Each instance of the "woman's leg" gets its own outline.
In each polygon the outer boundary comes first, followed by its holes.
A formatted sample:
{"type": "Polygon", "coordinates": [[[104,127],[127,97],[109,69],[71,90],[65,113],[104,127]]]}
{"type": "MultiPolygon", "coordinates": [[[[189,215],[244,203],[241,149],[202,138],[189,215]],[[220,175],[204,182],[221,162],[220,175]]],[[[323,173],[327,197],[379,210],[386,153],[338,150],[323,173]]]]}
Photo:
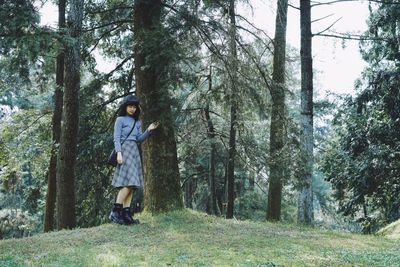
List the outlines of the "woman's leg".
{"type": "MultiPolygon", "coordinates": [[[[116,203],[123,204],[125,204],[125,199],[129,196],[127,195],[131,194],[131,189],[128,187],[123,187],[123,188],[119,190],[116,201],[116,203]]],[[[125,205],[124,206],[125,208],[125,205]]]]}
{"type": "Polygon", "coordinates": [[[134,190],[133,188],[129,188],[130,191],[129,192],[125,198],[123,202],[123,206],[124,208],[126,207],[130,207],[133,195],[134,190]]]}

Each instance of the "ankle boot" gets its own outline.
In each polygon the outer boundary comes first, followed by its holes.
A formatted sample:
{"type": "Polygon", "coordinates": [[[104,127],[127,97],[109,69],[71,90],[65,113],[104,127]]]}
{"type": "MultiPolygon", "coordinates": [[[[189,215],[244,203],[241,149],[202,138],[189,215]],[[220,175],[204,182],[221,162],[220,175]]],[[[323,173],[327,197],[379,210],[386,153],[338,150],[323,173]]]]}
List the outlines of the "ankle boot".
{"type": "Polygon", "coordinates": [[[113,204],[112,210],[110,214],[109,219],[118,224],[124,224],[124,221],[121,214],[122,206],[122,204],[116,203],[113,204]]]}
{"type": "Polygon", "coordinates": [[[129,225],[134,224],[138,224],[140,223],[139,220],[133,219],[132,215],[130,211],[130,207],[127,207],[122,209],[122,217],[125,224],[129,225]]]}

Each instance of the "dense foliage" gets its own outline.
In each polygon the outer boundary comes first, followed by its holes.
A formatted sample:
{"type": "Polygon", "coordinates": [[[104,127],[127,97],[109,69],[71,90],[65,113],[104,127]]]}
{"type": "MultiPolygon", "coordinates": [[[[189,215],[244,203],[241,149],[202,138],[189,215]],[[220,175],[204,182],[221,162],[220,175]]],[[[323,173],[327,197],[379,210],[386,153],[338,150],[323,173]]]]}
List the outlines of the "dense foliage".
{"type": "Polygon", "coordinates": [[[337,114],[334,121],[334,131],[326,144],[323,167],[328,179],[335,187],[335,196],[339,201],[340,210],[345,215],[350,215],[363,222],[364,232],[372,232],[379,226],[386,224],[400,218],[400,105],[399,81],[400,76],[399,29],[397,25],[400,10],[397,4],[380,4],[374,8],[369,20],[369,32],[365,34],[374,40],[361,42],[361,48],[364,58],[369,64],[357,86],[357,95],[344,101],[337,114]]]}

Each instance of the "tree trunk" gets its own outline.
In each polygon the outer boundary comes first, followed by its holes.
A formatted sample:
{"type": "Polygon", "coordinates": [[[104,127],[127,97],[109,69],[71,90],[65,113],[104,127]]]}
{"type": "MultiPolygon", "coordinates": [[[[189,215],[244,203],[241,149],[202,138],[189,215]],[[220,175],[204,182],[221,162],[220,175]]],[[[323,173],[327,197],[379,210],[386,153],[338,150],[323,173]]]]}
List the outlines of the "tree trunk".
{"type": "Polygon", "coordinates": [[[230,0],[229,14],[230,22],[229,35],[229,39],[230,66],[228,66],[229,69],[231,90],[230,95],[230,115],[231,119],[229,143],[228,160],[227,180],[228,186],[228,198],[226,218],[229,219],[233,218],[234,205],[235,195],[235,183],[234,170],[235,166],[236,144],[237,111],[237,90],[236,86],[237,76],[236,77],[237,66],[236,33],[235,3],[235,0],[230,0]]]}
{"type": "Polygon", "coordinates": [[[272,104],[272,108],[270,132],[270,156],[269,160],[270,170],[270,175],[268,191],[268,202],[266,219],[270,221],[276,221],[280,220],[281,210],[282,188],[282,183],[284,176],[284,170],[287,166],[285,158],[284,148],[286,140],[286,127],[285,104],[285,71],[286,49],[286,34],[287,18],[288,0],[278,0],[277,7],[276,23],[274,45],[273,72],[273,84],[271,90],[272,104]]]}
{"type": "Polygon", "coordinates": [[[143,125],[146,125],[155,120],[161,121],[161,125],[143,145],[144,166],[145,180],[145,201],[146,209],[153,212],[173,210],[183,208],[183,203],[177,157],[177,152],[174,128],[174,121],[171,110],[171,100],[169,96],[163,75],[168,71],[168,56],[163,53],[165,48],[161,46],[162,40],[162,26],[160,21],[161,9],[161,0],[151,0],[147,1],[135,0],[134,8],[135,64],[136,93],[140,96],[143,109],[145,113],[143,125]]]}
{"type": "Polygon", "coordinates": [[[75,201],[75,166],[77,154],[77,141],[78,129],[79,107],[80,67],[80,36],[82,27],[83,11],[83,0],[73,0],[70,2],[69,19],[69,25],[68,29],[69,35],[74,41],[69,43],[66,47],[65,56],[65,83],[64,96],[63,121],[57,165],[57,217],[58,229],[72,228],[76,227],[75,201]]]}
{"type": "Polygon", "coordinates": [[[300,0],[300,11],[301,43],[301,125],[300,148],[300,174],[299,183],[300,187],[298,203],[298,222],[304,224],[312,224],[313,218],[312,174],[313,172],[313,111],[313,80],[312,57],[312,43],[311,20],[311,13],[310,0],[300,0]]]}
{"type": "Polygon", "coordinates": [[[193,209],[193,199],[194,187],[194,183],[192,179],[191,178],[187,180],[184,185],[185,189],[185,207],[188,208],[193,209]]]}
{"type": "MultiPolygon", "coordinates": [[[[207,104],[207,106],[204,110],[205,117],[207,122],[208,128],[207,127],[209,142],[210,140],[210,149],[209,172],[209,179],[208,183],[209,191],[210,213],[215,215],[219,214],[217,205],[216,186],[215,165],[216,157],[215,134],[214,128],[210,115],[209,111],[209,107],[207,104]]],[[[210,69],[209,85],[210,89],[211,89],[211,71],[210,69]]]]}
{"type": "MultiPolygon", "coordinates": [[[[56,180],[57,164],[57,155],[61,132],[61,125],[62,113],[63,99],[64,73],[64,50],[57,55],[56,70],[56,87],[54,95],[54,110],[52,120],[52,138],[53,142],[52,147],[48,175],[48,187],[46,199],[46,204],[44,222],[44,232],[48,232],[54,230],[55,222],[55,216],[54,218],[57,192],[56,180]]],[[[58,26],[60,33],[65,26],[65,16],[66,0],[60,0],[58,4],[59,13],[58,22],[58,26]]]]}

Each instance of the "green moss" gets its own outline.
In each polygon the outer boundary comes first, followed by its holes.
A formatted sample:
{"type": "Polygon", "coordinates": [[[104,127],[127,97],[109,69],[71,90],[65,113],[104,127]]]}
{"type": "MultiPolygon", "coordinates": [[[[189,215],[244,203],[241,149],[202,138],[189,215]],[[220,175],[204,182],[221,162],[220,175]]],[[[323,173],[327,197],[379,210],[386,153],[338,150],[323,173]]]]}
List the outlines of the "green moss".
{"type": "Polygon", "coordinates": [[[143,224],[132,226],[122,226],[111,224],[106,224],[93,228],[55,232],[26,238],[0,241],[0,266],[395,266],[400,260],[400,244],[382,237],[351,234],[321,230],[316,228],[285,224],[229,220],[187,210],[153,215],[143,212],[139,218],[143,224]]]}

